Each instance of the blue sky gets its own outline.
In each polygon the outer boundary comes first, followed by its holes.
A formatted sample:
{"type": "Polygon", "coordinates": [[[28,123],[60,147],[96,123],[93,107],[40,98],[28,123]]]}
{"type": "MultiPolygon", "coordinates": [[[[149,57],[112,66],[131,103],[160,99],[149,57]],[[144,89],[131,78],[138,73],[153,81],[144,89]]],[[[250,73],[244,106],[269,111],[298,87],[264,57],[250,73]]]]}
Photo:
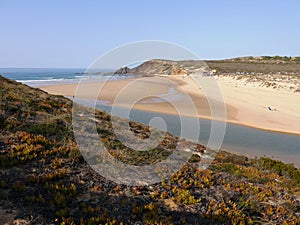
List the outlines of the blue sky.
{"type": "Polygon", "coordinates": [[[99,56],[113,48],[131,42],[145,40],[159,40],[171,42],[184,46],[193,51],[203,59],[218,59],[252,55],[286,55],[293,56],[300,55],[300,18],[299,14],[300,4],[299,0],[278,1],[274,0],[254,0],[248,1],[234,0],[218,1],[214,0],[206,1],[154,1],[131,1],[61,0],[42,1],[36,0],[0,0],[0,67],[48,67],[85,68],[99,56]]]}

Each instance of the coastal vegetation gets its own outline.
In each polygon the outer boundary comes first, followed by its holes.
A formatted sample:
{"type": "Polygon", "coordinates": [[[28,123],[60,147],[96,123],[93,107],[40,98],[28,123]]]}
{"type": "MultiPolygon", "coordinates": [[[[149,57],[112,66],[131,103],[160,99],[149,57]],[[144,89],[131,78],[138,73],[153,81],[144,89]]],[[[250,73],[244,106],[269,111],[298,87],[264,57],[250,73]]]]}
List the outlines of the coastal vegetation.
{"type": "Polygon", "coordinates": [[[286,74],[299,75],[300,62],[299,57],[291,58],[291,59],[283,57],[275,57],[263,56],[262,57],[252,58],[248,57],[242,58],[238,58],[227,60],[223,60],[205,61],[210,69],[216,70],[218,74],[235,73],[233,74],[240,73],[248,73],[260,75],[263,74],[286,74]]]}
{"type": "MultiPolygon", "coordinates": [[[[91,169],[79,152],[72,130],[72,101],[61,96],[50,95],[40,90],[0,77],[1,86],[0,91],[0,197],[2,220],[11,213],[15,220],[21,220],[31,224],[135,224],[290,224],[300,224],[300,170],[292,165],[264,157],[253,159],[221,151],[207,170],[200,170],[198,164],[202,157],[195,156],[170,178],[156,184],[131,186],[120,185],[106,179],[91,169]]],[[[138,152],[123,145],[113,132],[110,114],[96,110],[95,115],[98,135],[114,157],[124,162],[136,165],[152,164],[162,160],[171,154],[177,143],[182,142],[201,153],[205,152],[205,147],[167,134],[158,147],[147,152],[138,152]]],[[[147,138],[149,134],[149,127],[133,122],[129,122],[132,132],[140,138],[147,138]]]]}
{"type": "Polygon", "coordinates": [[[115,73],[126,74],[130,73],[147,76],[156,75],[181,75],[188,74],[186,75],[194,74],[198,72],[203,72],[203,70],[209,70],[214,71],[213,74],[245,74],[260,75],[283,74],[299,75],[300,67],[300,57],[276,56],[268,56],[254,57],[251,56],[247,57],[242,57],[229,59],[219,60],[185,60],[181,61],[163,60],[156,59],[147,61],[131,69],[126,67],[118,69],[115,73]]]}

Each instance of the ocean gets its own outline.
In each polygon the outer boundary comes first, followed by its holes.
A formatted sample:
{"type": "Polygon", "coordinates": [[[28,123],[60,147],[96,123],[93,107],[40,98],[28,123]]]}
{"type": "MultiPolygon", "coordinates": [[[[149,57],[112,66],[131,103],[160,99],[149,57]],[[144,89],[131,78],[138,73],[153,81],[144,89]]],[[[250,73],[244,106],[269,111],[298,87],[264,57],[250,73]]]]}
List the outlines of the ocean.
{"type": "Polygon", "coordinates": [[[85,69],[76,68],[76,69],[47,68],[0,68],[0,74],[7,78],[21,82],[28,85],[32,87],[52,85],[59,84],[66,84],[82,82],[86,82],[106,80],[109,77],[110,80],[126,79],[126,78],[135,77],[132,75],[123,75],[113,74],[113,70],[109,70],[93,71],[85,74],[85,69]]]}

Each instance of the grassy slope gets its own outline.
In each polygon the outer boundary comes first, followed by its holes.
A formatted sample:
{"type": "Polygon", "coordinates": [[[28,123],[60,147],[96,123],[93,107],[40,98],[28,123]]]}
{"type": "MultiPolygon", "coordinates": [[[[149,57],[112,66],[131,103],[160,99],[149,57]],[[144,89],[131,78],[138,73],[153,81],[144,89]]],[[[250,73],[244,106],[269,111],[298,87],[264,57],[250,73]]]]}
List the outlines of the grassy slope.
{"type": "Polygon", "coordinates": [[[300,68],[300,57],[296,57],[292,58],[293,57],[267,56],[263,56],[261,57],[250,57],[236,58],[224,60],[215,60],[205,61],[210,69],[218,70],[218,73],[234,73],[238,72],[245,73],[258,73],[265,74],[286,73],[292,73],[299,74],[300,68]]]}
{"type": "MultiPolygon", "coordinates": [[[[221,152],[208,170],[200,171],[197,167],[197,163],[200,159],[196,157],[169,180],[151,186],[131,187],[122,186],[109,181],[92,171],[80,155],[72,134],[71,123],[71,101],[61,96],[54,96],[18,83],[0,77],[1,86],[0,91],[0,126],[1,130],[0,139],[0,202],[3,214],[10,214],[35,224],[113,224],[134,224],[236,224],[267,223],[300,224],[299,211],[300,171],[291,165],[265,158],[249,160],[245,157],[221,152]]],[[[141,155],[121,144],[113,134],[109,115],[98,111],[95,116],[99,121],[98,126],[99,136],[109,149],[111,154],[117,158],[128,162],[149,163],[157,161],[156,154],[162,159],[168,156],[178,138],[170,136],[165,137],[169,144],[163,143],[155,150],[155,155],[145,154],[141,155]]],[[[131,123],[133,132],[137,135],[147,136],[149,132],[148,128],[136,123],[131,123]]]]}

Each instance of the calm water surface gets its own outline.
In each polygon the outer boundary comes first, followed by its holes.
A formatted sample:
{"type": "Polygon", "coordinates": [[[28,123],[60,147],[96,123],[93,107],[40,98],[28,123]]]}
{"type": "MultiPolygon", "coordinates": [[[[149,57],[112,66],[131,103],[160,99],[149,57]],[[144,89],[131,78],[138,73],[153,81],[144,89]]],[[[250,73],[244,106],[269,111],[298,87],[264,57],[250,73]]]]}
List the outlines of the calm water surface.
{"type": "MultiPolygon", "coordinates": [[[[289,163],[293,163],[298,167],[300,167],[300,135],[287,134],[257,129],[245,126],[227,123],[226,126],[226,130],[224,140],[222,144],[222,149],[235,153],[246,155],[250,157],[259,156],[265,156],[283,161],[289,163]]],[[[179,116],[139,110],[131,110],[130,115],[130,119],[148,125],[151,119],[155,117],[159,117],[163,119],[167,126],[167,131],[175,135],[188,139],[194,139],[194,134],[187,132],[182,137],[181,130],[181,125],[179,116]]],[[[200,134],[199,132],[198,142],[206,146],[208,142],[211,131],[211,120],[199,119],[200,127],[200,134]]],[[[95,107],[109,112],[111,111],[111,107],[103,105],[99,103],[95,107]]],[[[195,118],[190,118],[186,117],[185,122],[190,123],[191,127],[195,122],[195,118]]],[[[193,132],[192,128],[189,132],[193,132]]]]}

